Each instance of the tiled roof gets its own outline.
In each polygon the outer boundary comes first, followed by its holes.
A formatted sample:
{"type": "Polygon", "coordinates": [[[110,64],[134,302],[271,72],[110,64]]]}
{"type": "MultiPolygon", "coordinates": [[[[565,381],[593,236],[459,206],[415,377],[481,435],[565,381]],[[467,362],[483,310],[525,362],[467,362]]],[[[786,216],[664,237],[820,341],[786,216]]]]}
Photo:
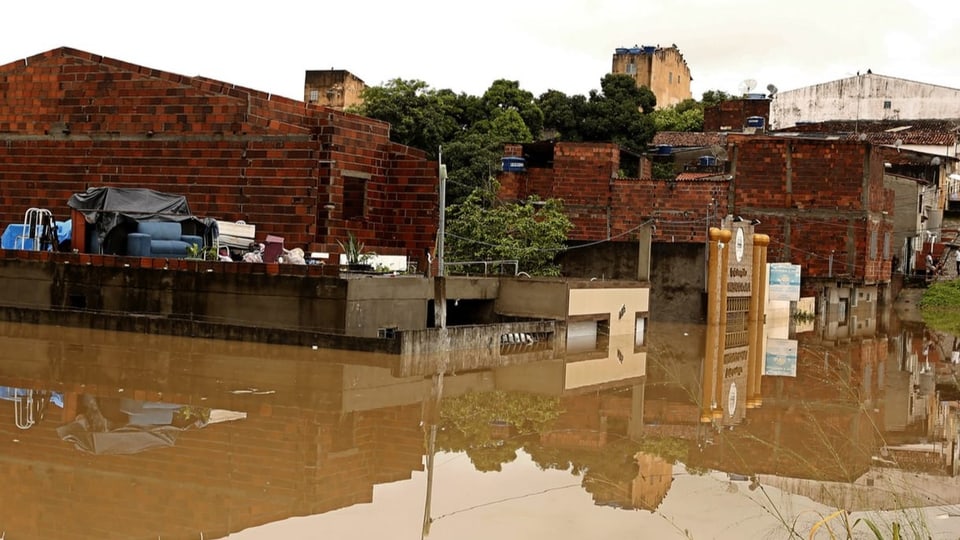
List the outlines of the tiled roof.
{"type": "MultiPolygon", "coordinates": [[[[905,145],[922,145],[953,146],[957,141],[957,134],[945,131],[921,130],[908,130],[892,132],[881,132],[863,133],[868,141],[874,144],[889,145],[895,144],[898,140],[905,145]]],[[[853,133],[849,133],[845,135],[845,139],[852,139],[859,138],[859,134],[853,133]]]]}
{"type": "Polygon", "coordinates": [[[676,181],[691,181],[723,178],[725,175],[721,173],[711,172],[682,172],[676,176],[676,181]]]}
{"type": "Polygon", "coordinates": [[[717,145],[725,145],[726,134],[718,132],[684,132],[666,131],[656,133],[653,140],[653,145],[668,145],[676,147],[703,147],[717,145]]]}
{"type": "Polygon", "coordinates": [[[960,119],[918,119],[914,120],[835,120],[819,122],[804,122],[779,131],[798,132],[881,132],[901,128],[907,128],[921,130],[946,131],[955,131],[960,129],[960,119]]]}

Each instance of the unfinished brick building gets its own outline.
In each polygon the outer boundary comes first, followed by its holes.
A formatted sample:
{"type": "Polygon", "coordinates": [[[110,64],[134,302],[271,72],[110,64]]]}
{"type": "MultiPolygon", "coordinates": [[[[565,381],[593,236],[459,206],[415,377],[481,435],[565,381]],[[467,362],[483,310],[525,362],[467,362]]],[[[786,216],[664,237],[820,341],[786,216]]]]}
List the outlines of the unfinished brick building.
{"type": "Polygon", "coordinates": [[[270,234],[284,238],[285,247],[338,253],[337,240],[345,240],[350,231],[377,254],[405,255],[417,260],[434,244],[438,213],[437,168],[421,151],[390,142],[386,123],[201,77],[187,77],[67,48],[60,48],[0,66],[0,180],[4,190],[0,203],[0,223],[20,223],[29,207],[49,208],[58,221],[69,217],[68,198],[74,193],[101,186],[143,187],[186,196],[194,215],[229,221],[241,220],[256,225],[258,241],[270,234]]]}
{"type": "Polygon", "coordinates": [[[803,265],[804,278],[842,278],[858,284],[888,283],[891,273],[893,218],[893,191],[883,186],[884,161],[881,149],[867,142],[836,139],[733,135],[728,137],[728,147],[734,179],[730,195],[731,213],[762,221],[758,229],[771,237],[768,259],[772,262],[790,262],[803,265]]]}
{"type": "Polygon", "coordinates": [[[709,227],[718,227],[725,216],[739,216],[748,221],[758,220],[754,231],[771,236],[768,261],[802,264],[806,295],[822,294],[827,283],[837,286],[840,281],[853,287],[882,285],[891,281],[893,192],[883,186],[883,153],[870,142],[735,134],[730,133],[725,151],[730,161],[704,166],[694,163],[672,179],[629,178],[624,171],[648,171],[644,157],[635,156],[610,143],[538,143],[506,146],[505,155],[523,158],[524,169],[501,174],[501,197],[523,200],[531,195],[561,199],[574,228],[568,235],[572,249],[560,256],[565,274],[610,279],[634,279],[638,270],[637,239],[644,227],[651,227],[651,312],[669,318],[689,316],[692,306],[701,305],[704,280],[706,233],[709,227]]]}

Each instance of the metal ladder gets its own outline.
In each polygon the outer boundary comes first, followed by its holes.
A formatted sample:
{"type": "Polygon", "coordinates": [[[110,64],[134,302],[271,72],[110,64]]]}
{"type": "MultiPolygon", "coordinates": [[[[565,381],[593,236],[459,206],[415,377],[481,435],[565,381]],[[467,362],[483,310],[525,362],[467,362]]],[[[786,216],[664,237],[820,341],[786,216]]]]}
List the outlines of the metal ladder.
{"type": "Polygon", "coordinates": [[[50,227],[56,227],[51,211],[47,209],[37,208],[29,208],[25,213],[24,217],[23,228],[20,233],[15,239],[14,245],[14,249],[27,250],[27,239],[32,241],[29,251],[41,251],[41,239],[45,237],[46,229],[50,227]]]}

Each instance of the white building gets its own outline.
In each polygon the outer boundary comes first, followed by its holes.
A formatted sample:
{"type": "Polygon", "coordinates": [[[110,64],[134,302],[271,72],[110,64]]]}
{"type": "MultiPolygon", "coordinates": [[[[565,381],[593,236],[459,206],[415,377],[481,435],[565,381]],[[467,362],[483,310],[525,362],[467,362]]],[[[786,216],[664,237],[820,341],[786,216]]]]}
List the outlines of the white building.
{"type": "Polygon", "coordinates": [[[820,122],[830,120],[896,120],[919,119],[947,119],[960,118],[960,89],[946,87],[875,74],[869,72],[847,78],[778,93],[773,97],[770,114],[770,127],[774,129],[784,129],[802,122],[820,122]]]}

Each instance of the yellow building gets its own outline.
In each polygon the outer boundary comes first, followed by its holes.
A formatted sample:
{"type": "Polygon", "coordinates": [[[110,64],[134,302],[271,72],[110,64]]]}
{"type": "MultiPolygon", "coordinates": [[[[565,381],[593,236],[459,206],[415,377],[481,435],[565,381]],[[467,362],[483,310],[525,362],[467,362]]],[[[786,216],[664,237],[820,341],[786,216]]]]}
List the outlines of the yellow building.
{"type": "Polygon", "coordinates": [[[304,102],[316,104],[342,110],[362,103],[361,93],[367,87],[363,81],[346,70],[315,70],[307,71],[305,75],[304,102]]]}
{"type": "Polygon", "coordinates": [[[676,45],[663,48],[659,46],[636,46],[629,48],[616,48],[613,56],[612,73],[629,75],[634,78],[638,87],[647,86],[656,96],[658,109],[675,105],[686,99],[692,98],[690,86],[692,79],[688,66],[676,45]]]}

